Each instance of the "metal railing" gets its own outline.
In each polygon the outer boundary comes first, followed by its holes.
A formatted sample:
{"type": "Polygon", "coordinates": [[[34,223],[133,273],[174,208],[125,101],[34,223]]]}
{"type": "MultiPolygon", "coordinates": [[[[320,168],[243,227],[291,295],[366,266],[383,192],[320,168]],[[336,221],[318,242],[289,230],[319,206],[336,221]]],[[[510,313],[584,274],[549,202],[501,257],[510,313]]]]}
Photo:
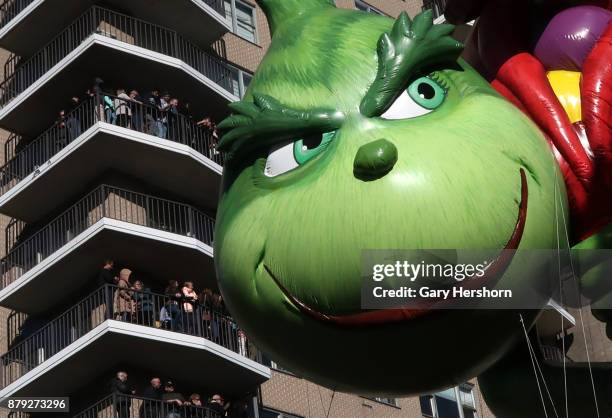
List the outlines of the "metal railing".
{"type": "Polygon", "coordinates": [[[443,15],[445,11],[447,2],[447,0],[424,0],[422,9],[425,10],[430,9],[433,11],[433,15],[434,19],[439,17],[443,15]]]}
{"type": "Polygon", "coordinates": [[[541,349],[542,357],[543,355],[544,360],[552,361],[556,361],[563,362],[565,357],[566,361],[573,361],[564,355],[563,351],[557,347],[548,345],[540,345],[541,349]]]}
{"type": "Polygon", "coordinates": [[[2,367],[2,385],[5,387],[76,341],[107,320],[114,320],[205,338],[238,354],[260,362],[259,353],[250,343],[231,317],[216,309],[209,303],[200,303],[171,295],[153,293],[147,290],[142,291],[110,285],[104,285],[34,333],[22,340],[0,357],[0,363],[2,367]]]}
{"type": "Polygon", "coordinates": [[[105,122],[186,145],[220,165],[224,165],[224,157],[216,148],[217,141],[210,131],[197,125],[195,120],[178,112],[175,107],[163,111],[154,106],[111,95],[94,95],[84,101],[70,112],[61,114],[53,126],[15,153],[12,159],[0,168],[0,195],[5,194],[21,181],[78,138],[97,122],[105,122]]]}
{"type": "Polygon", "coordinates": [[[4,0],[0,6],[0,28],[4,27],[28,6],[35,1],[33,0],[4,0]]]}
{"type": "Polygon", "coordinates": [[[173,404],[167,402],[134,396],[123,395],[115,393],[106,397],[87,409],[73,416],[73,418],[153,418],[167,417],[188,418],[221,418],[220,414],[209,408],[201,406],[186,405],[180,406],[173,404]]]}
{"type": "Polygon", "coordinates": [[[0,106],[4,106],[24,91],[93,34],[100,35],[176,58],[181,60],[229,92],[232,92],[231,71],[225,63],[213,55],[200,49],[180,36],[177,32],[148,22],[103,8],[94,6],[79,17],[45,46],[30,58],[13,66],[8,66],[9,71],[0,85],[0,106]]]}
{"type": "MultiPolygon", "coordinates": [[[[4,0],[0,6],[0,28],[5,26],[25,9],[25,8],[35,1],[33,0],[4,0]]],[[[198,1],[202,1],[222,16],[225,17],[225,5],[223,0],[195,0],[198,1]]]]}
{"type": "Polygon", "coordinates": [[[102,184],[37,232],[12,248],[10,252],[0,261],[1,289],[6,287],[68,243],[78,235],[101,219],[110,218],[194,238],[208,245],[212,245],[214,225],[214,219],[189,205],[183,204],[102,184]]]}

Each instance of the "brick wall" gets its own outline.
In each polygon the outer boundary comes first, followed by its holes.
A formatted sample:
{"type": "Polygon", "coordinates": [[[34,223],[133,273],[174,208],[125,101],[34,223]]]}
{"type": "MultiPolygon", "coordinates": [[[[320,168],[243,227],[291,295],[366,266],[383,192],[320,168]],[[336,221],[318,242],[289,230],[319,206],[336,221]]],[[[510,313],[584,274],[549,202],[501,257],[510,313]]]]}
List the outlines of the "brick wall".
{"type": "MultiPolygon", "coordinates": [[[[266,17],[261,9],[257,6],[253,0],[242,0],[256,8],[257,41],[256,45],[230,32],[223,37],[226,44],[228,60],[240,67],[253,73],[261,61],[270,43],[271,39],[270,33],[268,29],[266,17]]],[[[366,3],[393,17],[398,16],[400,12],[405,11],[412,17],[421,11],[423,2],[420,0],[371,0],[366,3]]],[[[354,0],[336,0],[337,7],[354,9],[354,0]]]]}
{"type": "MultiPolygon", "coordinates": [[[[391,406],[355,395],[335,392],[304,379],[283,372],[273,371],[272,378],[261,386],[261,396],[264,405],[273,409],[307,418],[421,418],[422,414],[418,397],[398,399],[398,406],[391,406]]],[[[486,405],[481,395],[476,381],[474,379],[475,401],[479,418],[495,418],[486,405]]]]}

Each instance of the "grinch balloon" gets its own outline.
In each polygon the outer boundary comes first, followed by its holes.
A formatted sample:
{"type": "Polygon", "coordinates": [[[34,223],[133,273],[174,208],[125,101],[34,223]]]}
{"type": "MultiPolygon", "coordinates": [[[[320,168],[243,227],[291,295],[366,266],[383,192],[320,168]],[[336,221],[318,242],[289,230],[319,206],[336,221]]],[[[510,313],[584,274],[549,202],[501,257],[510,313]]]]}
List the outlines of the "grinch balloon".
{"type": "MultiPolygon", "coordinates": [[[[365,249],[511,249],[551,248],[557,245],[554,190],[565,206],[565,186],[545,138],[538,127],[459,57],[463,46],[451,37],[453,25],[433,25],[430,10],[410,19],[404,12],[396,19],[334,7],[328,0],[260,0],[273,34],[271,45],[251,83],[244,100],[231,105],[234,114],[219,125],[225,132],[219,147],[230,156],[225,170],[215,238],[215,257],[221,290],[230,311],[255,344],[279,363],[312,380],[335,389],[364,394],[407,395],[447,388],[479,375],[503,356],[523,336],[514,311],[395,309],[367,311],[361,310],[361,252],[365,249]]],[[[523,314],[528,327],[535,319],[538,311],[523,314]]]]}

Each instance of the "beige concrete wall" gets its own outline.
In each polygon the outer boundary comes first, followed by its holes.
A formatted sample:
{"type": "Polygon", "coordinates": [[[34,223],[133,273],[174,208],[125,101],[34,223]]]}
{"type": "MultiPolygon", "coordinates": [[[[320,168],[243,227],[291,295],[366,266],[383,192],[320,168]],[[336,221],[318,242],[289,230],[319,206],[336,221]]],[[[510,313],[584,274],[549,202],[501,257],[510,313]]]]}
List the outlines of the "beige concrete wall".
{"type": "Polygon", "coordinates": [[[584,307],[581,311],[575,310],[569,311],[574,317],[576,321],[576,325],[568,330],[568,332],[574,334],[574,339],[573,343],[568,351],[568,357],[572,360],[578,362],[585,362],[589,360],[593,362],[612,362],[612,343],[606,334],[606,324],[598,320],[593,316],[589,307],[584,307]],[[579,314],[582,313],[582,321],[579,314]],[[584,321],[584,327],[581,325],[584,321]]]}

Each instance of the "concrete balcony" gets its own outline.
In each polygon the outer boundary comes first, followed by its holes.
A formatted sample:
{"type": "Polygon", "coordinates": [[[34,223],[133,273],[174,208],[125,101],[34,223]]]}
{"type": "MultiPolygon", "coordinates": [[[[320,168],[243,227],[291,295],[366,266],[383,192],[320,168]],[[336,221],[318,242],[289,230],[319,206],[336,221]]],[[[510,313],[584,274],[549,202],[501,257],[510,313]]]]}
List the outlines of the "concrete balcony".
{"type": "MultiPolygon", "coordinates": [[[[0,305],[31,315],[37,315],[68,304],[78,294],[95,284],[96,275],[104,258],[110,258],[121,264],[126,264],[146,277],[173,278],[188,277],[193,280],[198,289],[216,287],[212,247],[214,220],[191,206],[102,184],[52,221],[23,240],[17,240],[0,263],[0,305]]],[[[9,237],[18,235],[9,232],[9,237]]]]}
{"type": "MultiPolygon", "coordinates": [[[[95,0],[5,0],[0,6],[0,46],[21,56],[29,56],[39,49],[72,21],[90,7],[99,2],[95,0]],[[37,36],[31,36],[33,28],[36,28],[37,36]]],[[[137,16],[153,23],[171,28],[204,48],[230,30],[229,24],[225,18],[224,0],[174,0],[170,2],[163,0],[106,0],[105,4],[129,15],[137,16]]]]}
{"type": "Polygon", "coordinates": [[[192,115],[208,115],[220,120],[227,114],[227,104],[238,99],[233,93],[230,70],[224,62],[214,55],[201,49],[183,38],[175,31],[99,7],[93,7],[80,16],[43,48],[27,59],[19,60],[13,59],[7,67],[4,81],[0,86],[0,127],[25,136],[34,136],[52,124],[57,113],[71,96],[82,96],[86,90],[91,88],[96,77],[102,78],[105,82],[104,86],[136,88],[144,94],[154,88],[171,90],[173,96],[189,103],[192,115]]]}
{"type": "Polygon", "coordinates": [[[178,367],[175,361],[154,361],[154,374],[172,377],[174,383],[204,391],[218,391],[229,396],[238,396],[253,390],[270,377],[270,370],[258,362],[258,353],[231,318],[207,306],[197,305],[189,318],[170,315],[173,319],[163,320],[170,306],[180,307],[180,303],[174,301],[165,295],[127,290],[108,285],[98,289],[32,334],[23,338],[1,357],[2,385],[0,396],[74,396],[88,383],[102,377],[114,375],[119,359],[116,355],[108,355],[110,346],[114,353],[120,353],[121,367],[128,370],[150,370],[153,359],[180,359],[180,364],[189,364],[189,367],[178,367]],[[116,303],[122,296],[122,291],[131,300],[141,301],[130,306],[130,313],[124,311],[127,307],[116,303]]]}
{"type": "Polygon", "coordinates": [[[94,96],[85,101],[46,131],[17,152],[0,170],[0,212],[30,223],[38,221],[55,208],[68,201],[107,171],[111,170],[145,180],[160,189],[171,192],[173,196],[213,212],[217,204],[223,156],[214,149],[215,141],[208,131],[197,126],[193,120],[179,114],[170,115],[150,106],[118,99],[113,96],[106,96],[107,101],[118,103],[130,109],[130,116],[122,121],[115,120],[110,112],[105,110],[102,96],[94,96]],[[164,133],[159,132],[160,126],[164,129],[164,133]],[[166,124],[159,123],[165,118],[166,124]]]}

